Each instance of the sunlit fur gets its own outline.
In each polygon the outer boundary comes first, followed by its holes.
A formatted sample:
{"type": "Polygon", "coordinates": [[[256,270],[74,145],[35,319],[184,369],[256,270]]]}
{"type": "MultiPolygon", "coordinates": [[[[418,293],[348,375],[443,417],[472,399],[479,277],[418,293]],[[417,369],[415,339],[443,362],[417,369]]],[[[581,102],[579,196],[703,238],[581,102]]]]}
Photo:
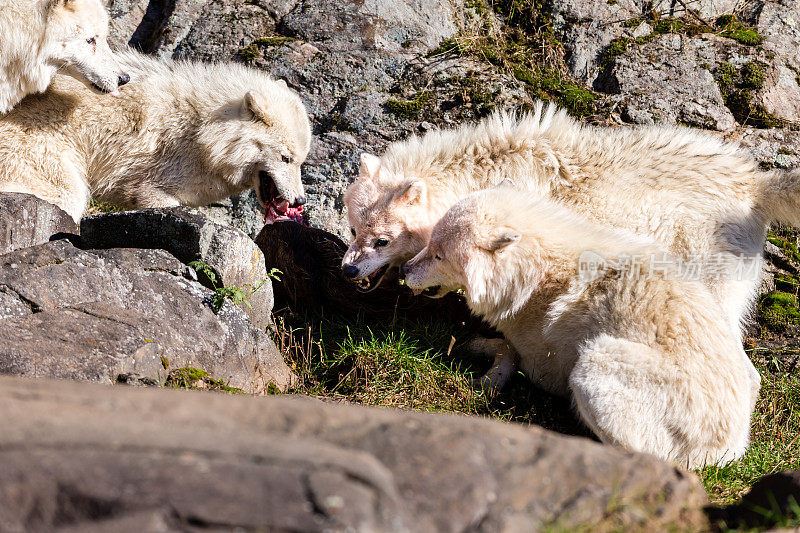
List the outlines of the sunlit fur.
{"type": "Polygon", "coordinates": [[[75,220],[81,218],[90,195],[123,207],[201,206],[258,185],[259,170],[270,173],[282,197],[292,203],[304,194],[299,168],[308,154],[311,134],[306,110],[296,93],[264,72],[235,64],[207,64],[192,62],[164,62],[131,51],[118,55],[132,82],[120,88],[120,98],[100,96],[69,77],[58,75],[45,95],[27,98],[0,122],[0,191],[27,192],[63,207],[75,220]]]}
{"type": "Polygon", "coordinates": [[[446,290],[463,289],[469,308],[501,331],[521,357],[522,369],[537,385],[556,394],[570,396],[584,421],[604,441],[694,467],[711,463],[723,463],[742,456],[748,444],[750,419],[759,389],[759,377],[741,346],[736,332],[705,285],[681,273],[679,260],[664,251],[660,244],[629,233],[602,227],[548,200],[538,199],[507,186],[476,193],[456,203],[436,225],[428,246],[404,266],[408,286],[416,290],[441,284],[446,290]],[[578,260],[587,250],[606,260],[595,276],[581,277],[578,260]],[[625,268],[625,256],[637,257],[634,267],[625,268]]]}
{"type": "Polygon", "coordinates": [[[732,272],[716,280],[705,280],[732,323],[739,327],[747,317],[759,285],[763,246],[767,225],[774,220],[790,223],[800,223],[800,172],[761,171],[748,152],[705,133],[672,126],[604,128],[581,125],[561,111],[538,104],[533,113],[517,117],[499,112],[475,124],[430,133],[391,144],[380,158],[364,153],[360,177],[347,189],[345,201],[355,236],[343,262],[357,266],[361,278],[385,264],[397,264],[415,255],[424,245],[434,223],[460,198],[510,178],[516,187],[543,198],[550,198],[604,225],[623,229],[659,240],[673,253],[683,255],[745,254],[742,280],[732,272]],[[391,244],[376,251],[370,246],[381,233],[388,237],[391,244]],[[402,192],[413,184],[415,193],[404,200],[402,192]]]}
{"type": "Polygon", "coordinates": [[[47,88],[56,72],[60,69],[89,84],[93,84],[107,92],[117,89],[120,76],[124,73],[108,46],[109,18],[101,0],[0,0],[0,115],[7,113],[27,95],[42,92],[47,88]]]}

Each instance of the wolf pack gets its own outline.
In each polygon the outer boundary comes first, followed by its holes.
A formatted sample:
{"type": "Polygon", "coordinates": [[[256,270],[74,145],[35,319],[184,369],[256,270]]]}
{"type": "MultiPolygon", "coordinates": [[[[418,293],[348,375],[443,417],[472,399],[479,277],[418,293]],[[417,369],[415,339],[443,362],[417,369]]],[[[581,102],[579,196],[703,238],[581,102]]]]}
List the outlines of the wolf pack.
{"type": "MultiPolygon", "coordinates": [[[[706,133],[675,126],[605,127],[582,125],[554,106],[541,103],[521,114],[498,112],[475,123],[433,131],[390,144],[381,156],[361,154],[359,173],[344,195],[352,242],[342,261],[342,274],[364,290],[397,281],[416,293],[437,299],[451,292],[461,292],[471,311],[502,333],[502,339],[477,338],[472,345],[495,358],[481,385],[498,391],[518,367],[540,388],[571,399],[581,419],[602,441],[692,467],[729,462],[742,456],[748,447],[750,420],[760,388],[760,376],[742,347],[743,329],[750,318],[761,281],[764,242],[770,222],[800,225],[800,170],[761,170],[747,150],[706,133]]],[[[242,64],[159,60],[132,50],[111,51],[107,41],[110,18],[100,0],[0,0],[0,192],[25,192],[57,205],[79,222],[92,198],[128,208],[205,205],[253,188],[268,221],[302,220],[305,197],[300,171],[312,144],[311,126],[303,101],[285,82],[242,64]]]]}

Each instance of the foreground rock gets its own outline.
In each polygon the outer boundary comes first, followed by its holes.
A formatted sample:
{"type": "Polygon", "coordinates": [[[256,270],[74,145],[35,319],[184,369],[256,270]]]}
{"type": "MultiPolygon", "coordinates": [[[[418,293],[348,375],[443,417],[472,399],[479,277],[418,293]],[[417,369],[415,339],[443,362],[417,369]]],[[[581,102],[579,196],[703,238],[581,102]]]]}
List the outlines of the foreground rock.
{"type": "Polygon", "coordinates": [[[165,208],[110,213],[86,217],[81,222],[81,240],[84,247],[92,249],[123,248],[161,249],[169,252],[184,264],[196,261],[204,264],[198,267],[200,278],[209,288],[236,287],[248,298],[238,306],[249,316],[252,323],[262,330],[269,324],[273,305],[272,286],[265,269],[263,256],[258,248],[248,236],[240,231],[218,224],[188,208],[165,208]]]}
{"type": "Polygon", "coordinates": [[[133,373],[159,380],[164,378],[166,361],[173,368],[188,366],[201,368],[234,387],[257,393],[262,392],[272,383],[283,389],[291,383],[293,376],[274,344],[261,329],[254,327],[242,311],[193,280],[193,271],[169,254],[160,250],[119,249],[82,251],[64,239],[20,250],[0,256],[0,373],[37,377],[53,377],[113,383],[119,374],[133,373]]]}
{"type": "Polygon", "coordinates": [[[158,390],[110,388],[64,382],[32,381],[0,377],[0,413],[5,425],[0,437],[0,495],[0,529],[7,531],[42,530],[182,530],[186,529],[312,531],[533,531],[548,527],[564,530],[586,527],[596,530],[695,530],[703,524],[704,492],[696,477],[648,456],[627,453],[583,439],[562,436],[543,430],[457,416],[410,413],[320,403],[313,400],[285,397],[252,398],[158,390]]]}
{"type": "Polygon", "coordinates": [[[48,242],[54,234],[65,233],[77,233],[78,229],[71,217],[58,207],[31,195],[16,193],[0,193],[0,254],[8,253],[15,250],[48,242]]]}

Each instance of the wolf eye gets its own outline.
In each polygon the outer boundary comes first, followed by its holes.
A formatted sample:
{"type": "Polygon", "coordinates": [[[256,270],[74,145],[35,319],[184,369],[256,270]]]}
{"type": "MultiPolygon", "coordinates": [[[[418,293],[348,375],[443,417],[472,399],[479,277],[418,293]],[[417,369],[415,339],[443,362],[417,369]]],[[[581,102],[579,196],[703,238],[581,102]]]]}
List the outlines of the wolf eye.
{"type": "Polygon", "coordinates": [[[376,240],[374,244],[374,248],[384,247],[388,245],[389,243],[388,239],[382,238],[376,240]]]}
{"type": "Polygon", "coordinates": [[[292,157],[288,155],[282,155],[282,160],[283,162],[288,164],[292,162],[292,157]]]}
{"type": "Polygon", "coordinates": [[[91,45],[97,44],[96,43],[96,39],[93,37],[88,39],[87,40],[86,42],[91,45]]]}
{"type": "Polygon", "coordinates": [[[435,254],[434,257],[435,260],[437,261],[441,261],[442,259],[442,258],[439,254],[435,254]]]}

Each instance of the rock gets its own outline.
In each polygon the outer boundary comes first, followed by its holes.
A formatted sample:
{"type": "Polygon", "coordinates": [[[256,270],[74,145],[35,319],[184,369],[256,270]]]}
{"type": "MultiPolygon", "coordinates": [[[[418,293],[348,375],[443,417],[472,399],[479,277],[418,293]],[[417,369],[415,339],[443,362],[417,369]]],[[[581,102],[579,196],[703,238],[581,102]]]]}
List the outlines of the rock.
{"type": "Polygon", "coordinates": [[[623,117],[632,122],[642,124],[669,123],[680,123],[723,131],[732,129],[737,125],[733,115],[726,106],[719,88],[710,69],[717,61],[717,52],[713,40],[696,39],[677,34],[665,34],[641,44],[631,43],[626,53],[617,57],[609,67],[609,73],[603,83],[607,91],[621,94],[623,117]]]}
{"type": "Polygon", "coordinates": [[[784,471],[763,476],[755,482],[748,493],[744,495],[738,503],[722,508],[710,509],[709,516],[713,522],[723,524],[727,527],[741,530],[755,528],[762,529],[773,526],[777,517],[787,516],[793,517],[800,501],[800,471],[784,471]]]}
{"type": "Polygon", "coordinates": [[[225,300],[215,312],[214,293],[188,277],[191,270],[165,251],[122,248],[103,250],[81,250],[62,240],[23,249],[0,256],[0,373],[37,377],[53,377],[113,383],[119,374],[135,373],[161,381],[166,373],[162,365],[162,356],[174,368],[189,366],[201,368],[232,386],[251,392],[263,392],[270,382],[283,389],[291,384],[293,376],[274,344],[263,331],[253,326],[242,311],[225,300]]]}
{"type": "Polygon", "coordinates": [[[212,289],[220,287],[237,287],[249,295],[246,301],[240,303],[239,307],[248,315],[255,326],[263,330],[270,323],[273,304],[272,285],[264,266],[263,256],[258,248],[248,236],[240,231],[213,222],[208,218],[188,208],[164,208],[101,214],[87,217],[81,221],[81,235],[83,247],[101,249],[121,247],[166,250],[185,264],[198,260],[210,267],[216,280],[211,280],[200,271],[201,281],[212,289]]]}
{"type": "Polygon", "coordinates": [[[758,130],[748,129],[742,132],[736,138],[742,145],[748,148],[761,165],[767,168],[779,168],[788,169],[800,166],[800,130],[777,129],[762,129],[758,130]]]}
{"type": "Polygon", "coordinates": [[[251,189],[233,197],[208,206],[197,208],[199,212],[215,223],[236,229],[246,234],[252,239],[256,237],[264,225],[265,221],[264,209],[258,201],[255,192],[251,189]]]}
{"type": "MultiPolygon", "coordinates": [[[[65,212],[58,207],[32,195],[17,193],[6,193],[0,192],[0,255],[19,249],[48,242],[53,235],[61,233],[78,234],[78,229],[72,218],[65,212]]],[[[2,314],[2,303],[0,303],[0,314],[2,314]]]]}
{"type": "Polygon", "coordinates": [[[153,524],[166,530],[213,529],[320,531],[530,531],[551,529],[634,530],[697,530],[704,526],[705,493],[696,476],[647,455],[628,453],[584,439],[562,436],[540,429],[468,417],[407,412],[329,404],[293,397],[254,398],[148,389],[110,388],[65,382],[33,381],[0,377],[0,413],[5,425],[0,437],[0,495],[0,529],[12,531],[122,527],[133,523],[141,529],[153,524]]]}

